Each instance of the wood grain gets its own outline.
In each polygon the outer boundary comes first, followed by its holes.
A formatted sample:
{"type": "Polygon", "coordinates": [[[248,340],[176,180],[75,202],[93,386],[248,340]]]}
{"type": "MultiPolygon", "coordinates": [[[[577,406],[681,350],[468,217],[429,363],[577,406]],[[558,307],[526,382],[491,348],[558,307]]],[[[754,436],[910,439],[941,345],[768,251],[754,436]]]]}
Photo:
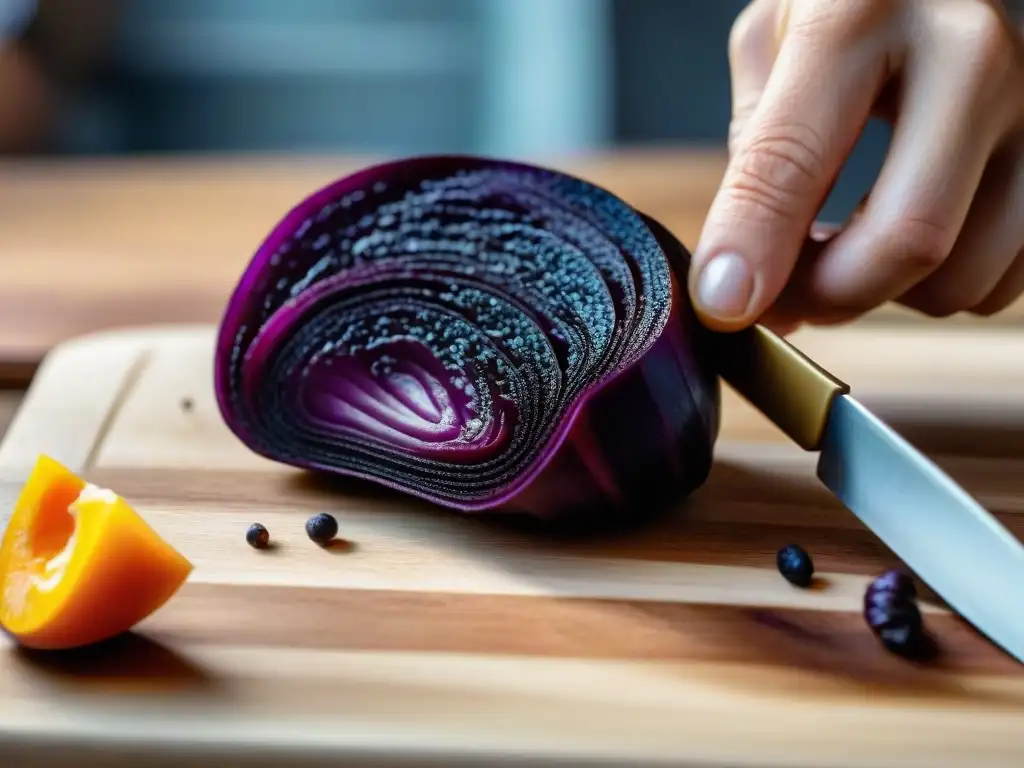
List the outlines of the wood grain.
{"type": "MultiPolygon", "coordinates": [[[[378,159],[352,157],[261,157],[0,162],[0,260],[5,274],[0,289],[0,379],[25,383],[40,359],[55,344],[81,334],[134,324],[216,322],[244,266],[268,230],[298,201],[327,182],[378,159]]],[[[694,246],[724,169],[724,152],[680,148],[651,150],[622,150],[606,155],[533,159],[599,183],[665,224],[688,246],[694,246]]],[[[872,316],[883,321],[926,322],[917,314],[893,306],[872,316]]],[[[1024,310],[1016,306],[984,324],[1019,323],[1024,310]]],[[[952,321],[981,322],[967,316],[952,321]]]]}
{"type": "Polygon", "coordinates": [[[821,672],[885,684],[925,682],[934,674],[979,673],[1021,676],[1021,666],[975,636],[961,621],[950,615],[930,616],[929,627],[943,639],[943,654],[925,670],[882,652],[856,613],[674,601],[573,598],[404,590],[291,588],[260,585],[224,589],[222,585],[193,584],[145,627],[146,636],[173,646],[256,646],[266,650],[269,662],[277,648],[317,650],[460,654],[578,659],[762,665],[796,671],[821,672]]]}
{"type": "MultiPolygon", "coordinates": [[[[69,655],[37,655],[0,645],[0,760],[45,765],[515,765],[852,766],[1016,765],[1024,761],[1024,667],[1000,653],[924,589],[921,605],[940,652],[929,664],[912,664],[885,652],[864,626],[859,607],[869,578],[900,561],[814,480],[814,457],[783,441],[775,428],[727,389],[715,467],[706,485],[666,517],[615,534],[558,535],[512,520],[456,515],[364,483],[318,478],[253,456],[232,437],[218,416],[211,389],[212,327],[197,325],[110,332],[65,343],[46,360],[0,448],[0,509],[9,509],[37,453],[46,452],[124,496],[197,566],[192,578],[175,599],[124,639],[69,655]],[[774,571],[774,551],[789,541],[806,545],[817,562],[817,583],[809,590],[794,589],[774,571]],[[339,518],[340,542],[322,549],[305,538],[306,517],[325,509],[339,518]],[[244,544],[244,530],[256,520],[268,526],[274,547],[261,553],[244,544]]],[[[938,335],[919,325],[882,326],[868,320],[843,329],[800,331],[793,342],[853,385],[854,394],[912,438],[1019,535],[1024,535],[1024,336],[955,325],[938,335]]]]}

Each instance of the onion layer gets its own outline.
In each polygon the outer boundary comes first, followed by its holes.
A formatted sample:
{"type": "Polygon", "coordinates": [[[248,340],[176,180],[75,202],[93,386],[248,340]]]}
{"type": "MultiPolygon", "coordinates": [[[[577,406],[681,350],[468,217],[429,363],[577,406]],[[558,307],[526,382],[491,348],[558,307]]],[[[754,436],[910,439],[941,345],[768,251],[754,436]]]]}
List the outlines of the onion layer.
{"type": "Polygon", "coordinates": [[[719,425],[719,384],[706,347],[708,337],[691,310],[684,284],[690,254],[665,229],[602,188],[565,174],[524,164],[470,157],[418,157],[371,167],[317,191],[289,212],[258,249],[229,302],[218,335],[214,381],[221,415],[236,437],[258,454],[286,464],[366,479],[464,512],[500,509],[551,517],[665,504],[686,496],[706,480],[719,425]]]}

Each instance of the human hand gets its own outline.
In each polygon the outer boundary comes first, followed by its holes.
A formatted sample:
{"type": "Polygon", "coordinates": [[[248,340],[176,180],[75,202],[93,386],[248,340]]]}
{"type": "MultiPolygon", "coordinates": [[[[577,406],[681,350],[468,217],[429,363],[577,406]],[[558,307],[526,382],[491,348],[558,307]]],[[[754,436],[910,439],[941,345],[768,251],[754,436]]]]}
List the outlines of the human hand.
{"type": "Polygon", "coordinates": [[[997,0],[754,0],[737,18],[730,40],[733,100],[729,164],[694,253],[689,289],[704,324],[719,330],[736,330],[758,321],[785,331],[800,323],[844,322],[892,299],[934,317],[966,311],[985,316],[1002,310],[1024,291],[1024,42],[997,0]],[[894,122],[890,150],[876,183],[859,210],[839,232],[814,238],[811,225],[871,114],[894,122]]]}

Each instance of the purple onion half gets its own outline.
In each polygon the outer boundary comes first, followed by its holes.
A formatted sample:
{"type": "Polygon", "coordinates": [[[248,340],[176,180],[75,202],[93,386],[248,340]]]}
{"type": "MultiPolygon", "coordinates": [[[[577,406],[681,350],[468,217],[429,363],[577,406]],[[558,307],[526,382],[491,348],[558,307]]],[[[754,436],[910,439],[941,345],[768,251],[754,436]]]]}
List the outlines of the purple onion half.
{"type": "Polygon", "coordinates": [[[565,174],[524,164],[470,157],[418,157],[371,167],[318,190],[287,214],[256,252],[228,304],[216,341],[215,386],[221,415],[238,439],[258,454],[289,465],[366,479],[465,512],[501,509],[547,518],[612,512],[630,515],[682,499],[705,481],[719,424],[719,382],[707,349],[708,335],[693,314],[684,284],[690,254],[665,229],[602,188],[565,174]]]}

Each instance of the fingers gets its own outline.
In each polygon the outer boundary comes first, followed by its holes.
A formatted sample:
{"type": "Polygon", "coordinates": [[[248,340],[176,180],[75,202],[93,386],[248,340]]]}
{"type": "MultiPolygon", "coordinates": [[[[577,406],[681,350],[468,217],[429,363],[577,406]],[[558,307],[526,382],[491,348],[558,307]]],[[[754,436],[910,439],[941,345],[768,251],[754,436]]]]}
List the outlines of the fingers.
{"type": "Polygon", "coordinates": [[[865,29],[867,21],[849,17],[879,3],[857,3],[836,11],[829,4],[793,1],[788,9],[789,21],[772,71],[758,103],[738,136],[723,181],[709,213],[691,266],[690,289],[696,310],[706,325],[721,330],[733,330],[753,323],[776,299],[790,275],[813,220],[862,129],[886,75],[887,57],[872,35],[850,33],[865,29]]]}
{"type": "MultiPolygon", "coordinates": [[[[991,46],[992,57],[988,59],[984,46],[964,46],[960,35],[1004,35],[997,14],[977,15],[978,4],[972,4],[968,18],[938,17],[932,39],[919,42],[904,74],[900,113],[886,161],[861,216],[837,237],[816,265],[809,289],[817,303],[858,312],[899,297],[940,267],[954,247],[991,154],[1008,127],[1007,112],[995,106],[1008,96],[997,76],[1006,46],[991,46]],[[977,62],[945,55],[949,50],[978,50],[977,62]]],[[[992,255],[993,268],[1001,257],[992,255]]]]}
{"type": "MultiPolygon", "coordinates": [[[[964,225],[948,258],[931,276],[915,286],[899,299],[900,303],[934,317],[942,317],[980,307],[984,308],[999,304],[999,295],[993,303],[988,298],[994,293],[1024,247],[1024,156],[1016,146],[1010,151],[998,154],[989,163],[964,225]]],[[[1013,277],[1006,286],[1017,285],[1013,277]]]]}
{"type": "Polygon", "coordinates": [[[731,82],[732,111],[728,139],[730,152],[734,151],[746,125],[759,103],[776,57],[777,49],[777,33],[775,21],[779,0],[754,0],[739,14],[732,27],[729,40],[729,59],[731,82]]]}
{"type": "Polygon", "coordinates": [[[1022,250],[989,295],[981,302],[970,310],[972,314],[983,316],[991,316],[1006,309],[1018,299],[1024,291],[1024,250],[1022,250]]]}
{"type": "Polygon", "coordinates": [[[823,243],[828,241],[835,237],[842,231],[843,225],[830,222],[820,222],[816,221],[811,227],[809,235],[816,242],[823,243]]]}
{"type": "Polygon", "coordinates": [[[808,277],[830,242],[842,229],[841,225],[814,223],[805,241],[789,280],[775,301],[760,317],[758,322],[771,328],[793,326],[799,323],[826,324],[845,321],[849,315],[836,313],[828,307],[814,307],[809,302],[810,297],[804,288],[808,277]]]}
{"type": "MultiPolygon", "coordinates": [[[[1024,291],[1024,142],[1018,145],[1012,185],[1001,198],[1002,206],[996,209],[999,213],[986,232],[982,230],[983,221],[979,221],[977,227],[970,227],[965,237],[965,247],[962,252],[957,244],[957,255],[963,254],[964,261],[968,256],[969,243],[977,242],[978,253],[992,252],[999,254],[1010,252],[1016,243],[1017,251],[1012,261],[984,299],[968,306],[969,311],[975,315],[988,316],[998,313],[1016,301],[1024,291]]],[[[990,197],[999,199],[998,187],[990,197]]]]}

